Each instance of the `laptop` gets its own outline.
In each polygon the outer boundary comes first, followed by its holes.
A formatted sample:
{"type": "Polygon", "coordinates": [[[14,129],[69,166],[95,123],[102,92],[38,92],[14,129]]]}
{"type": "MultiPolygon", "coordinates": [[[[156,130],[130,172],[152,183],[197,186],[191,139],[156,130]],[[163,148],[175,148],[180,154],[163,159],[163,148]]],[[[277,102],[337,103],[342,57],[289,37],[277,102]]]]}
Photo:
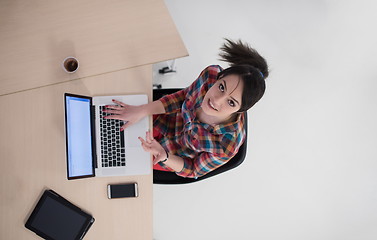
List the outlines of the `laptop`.
{"type": "Polygon", "coordinates": [[[99,96],[93,97],[65,93],[65,121],[66,143],[67,173],[68,180],[90,177],[124,176],[135,175],[146,175],[151,173],[151,161],[150,154],[144,151],[138,139],[139,136],[144,137],[146,132],[149,128],[148,116],[120,132],[120,128],[124,123],[123,121],[103,118],[107,114],[101,110],[107,105],[115,105],[113,99],[117,100],[130,105],[141,105],[147,103],[148,99],[146,95],[99,96]]]}

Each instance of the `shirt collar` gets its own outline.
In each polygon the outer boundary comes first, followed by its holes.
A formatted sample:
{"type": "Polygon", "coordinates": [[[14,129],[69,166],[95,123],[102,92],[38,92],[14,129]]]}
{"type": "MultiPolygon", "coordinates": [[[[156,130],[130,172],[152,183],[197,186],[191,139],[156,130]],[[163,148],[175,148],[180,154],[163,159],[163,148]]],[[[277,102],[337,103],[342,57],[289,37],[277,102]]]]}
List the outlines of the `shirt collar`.
{"type": "MultiPolygon", "coordinates": [[[[223,124],[221,124],[214,126],[204,123],[202,123],[203,127],[204,127],[211,132],[218,134],[222,134],[239,132],[244,126],[244,113],[239,113],[235,121],[223,124]]],[[[191,123],[195,121],[196,113],[195,109],[197,108],[187,109],[185,105],[182,109],[183,118],[185,123],[191,123]]]]}
{"type": "Polygon", "coordinates": [[[242,128],[243,130],[244,122],[244,113],[239,113],[236,120],[233,122],[228,123],[224,124],[220,124],[214,127],[213,126],[213,131],[218,134],[232,133],[240,131],[242,128]]]}

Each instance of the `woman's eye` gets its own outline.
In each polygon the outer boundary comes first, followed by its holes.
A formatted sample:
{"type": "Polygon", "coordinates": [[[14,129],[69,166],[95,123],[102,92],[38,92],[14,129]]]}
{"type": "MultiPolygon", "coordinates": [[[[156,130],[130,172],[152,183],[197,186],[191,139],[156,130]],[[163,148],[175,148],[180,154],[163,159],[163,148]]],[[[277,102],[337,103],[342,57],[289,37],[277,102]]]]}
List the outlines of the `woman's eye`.
{"type": "Polygon", "coordinates": [[[235,107],[235,102],[233,100],[229,100],[228,103],[231,107],[235,107]]]}
{"type": "Polygon", "coordinates": [[[225,89],[223,84],[221,84],[223,83],[219,84],[219,90],[222,92],[224,92],[224,88],[225,89]]]}

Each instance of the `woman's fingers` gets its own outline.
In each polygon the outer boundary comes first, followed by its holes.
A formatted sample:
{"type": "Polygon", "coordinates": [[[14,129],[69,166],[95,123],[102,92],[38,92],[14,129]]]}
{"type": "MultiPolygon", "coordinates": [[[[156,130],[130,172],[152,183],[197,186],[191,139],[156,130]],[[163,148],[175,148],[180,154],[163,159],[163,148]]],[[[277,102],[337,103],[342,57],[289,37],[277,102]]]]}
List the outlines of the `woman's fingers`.
{"type": "Polygon", "coordinates": [[[156,165],[159,161],[160,160],[155,157],[153,160],[153,165],[156,165]]]}
{"type": "Polygon", "coordinates": [[[142,146],[143,147],[145,151],[149,152],[155,155],[158,154],[159,154],[158,148],[157,147],[159,146],[156,146],[156,142],[149,142],[146,138],[145,141],[142,137],[138,137],[138,138],[141,142],[142,146]]]}
{"type": "Polygon", "coordinates": [[[141,140],[141,145],[144,151],[151,153],[156,159],[156,155],[158,155],[158,152],[153,148],[152,144],[149,143],[144,140],[143,138],[139,137],[140,142],[141,140]]]}
{"type": "Polygon", "coordinates": [[[106,116],[103,118],[108,119],[123,120],[120,116],[121,115],[108,115],[110,116],[106,116]]]}
{"type": "Polygon", "coordinates": [[[129,106],[128,105],[122,102],[118,101],[114,99],[112,101],[117,104],[123,107],[129,106]]]}
{"type": "Polygon", "coordinates": [[[146,133],[146,142],[151,143],[154,141],[153,135],[151,133],[149,129],[146,133]]]}
{"type": "Polygon", "coordinates": [[[114,110],[116,109],[112,110],[106,109],[102,111],[108,113],[113,114],[117,114],[117,115],[121,114],[121,111],[119,110],[114,110]]]}
{"type": "Polygon", "coordinates": [[[146,142],[150,144],[151,142],[149,139],[149,134],[147,130],[146,134],[145,141],[146,142]]]}
{"type": "Polygon", "coordinates": [[[106,105],[105,108],[105,110],[109,111],[107,110],[111,109],[116,110],[120,110],[123,108],[121,106],[117,105],[106,105]]]}
{"type": "Polygon", "coordinates": [[[125,121],[121,128],[120,127],[120,131],[124,131],[125,129],[131,125],[129,121],[125,121]]]}
{"type": "Polygon", "coordinates": [[[138,139],[142,142],[140,143],[145,144],[146,143],[144,139],[142,137],[138,137],[138,139]]]}
{"type": "MultiPolygon", "coordinates": [[[[114,119],[124,121],[124,124],[122,128],[123,130],[128,127],[140,121],[145,115],[140,109],[139,107],[125,104],[119,101],[115,100],[113,100],[114,104],[118,104],[116,105],[109,105],[105,106],[105,108],[104,112],[108,113],[108,116],[103,117],[106,119],[114,119]]],[[[147,138],[147,141],[149,141],[150,138],[147,138]]]]}
{"type": "Polygon", "coordinates": [[[153,136],[153,135],[149,129],[146,133],[146,142],[151,143],[153,143],[154,139],[155,140],[153,136]]]}
{"type": "Polygon", "coordinates": [[[138,138],[141,142],[142,146],[145,151],[150,152],[152,148],[151,143],[149,143],[142,138],[140,137],[138,138]]]}
{"type": "Polygon", "coordinates": [[[153,133],[149,130],[148,131],[149,138],[151,142],[154,141],[153,133]]]}
{"type": "Polygon", "coordinates": [[[146,140],[148,139],[144,140],[143,138],[139,137],[138,139],[141,141],[142,149],[143,147],[144,151],[151,153],[154,157],[153,162],[154,165],[164,159],[160,158],[162,157],[161,153],[157,150],[156,142],[150,142],[146,140]]]}
{"type": "Polygon", "coordinates": [[[115,105],[106,105],[104,109],[102,111],[109,114],[114,114],[112,115],[110,115],[103,117],[106,119],[118,119],[116,118],[110,118],[114,115],[118,115],[122,114],[122,107],[115,105]]]}

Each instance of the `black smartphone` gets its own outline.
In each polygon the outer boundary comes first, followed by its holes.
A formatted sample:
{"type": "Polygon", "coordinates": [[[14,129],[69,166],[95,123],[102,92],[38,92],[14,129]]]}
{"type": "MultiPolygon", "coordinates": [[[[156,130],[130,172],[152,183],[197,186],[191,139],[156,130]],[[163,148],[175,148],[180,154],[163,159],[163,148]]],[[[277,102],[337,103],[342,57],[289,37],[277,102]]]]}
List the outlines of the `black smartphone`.
{"type": "Polygon", "coordinates": [[[108,197],[109,199],[116,198],[138,197],[138,187],[137,183],[129,183],[125,184],[109,184],[108,187],[108,197]]]}

